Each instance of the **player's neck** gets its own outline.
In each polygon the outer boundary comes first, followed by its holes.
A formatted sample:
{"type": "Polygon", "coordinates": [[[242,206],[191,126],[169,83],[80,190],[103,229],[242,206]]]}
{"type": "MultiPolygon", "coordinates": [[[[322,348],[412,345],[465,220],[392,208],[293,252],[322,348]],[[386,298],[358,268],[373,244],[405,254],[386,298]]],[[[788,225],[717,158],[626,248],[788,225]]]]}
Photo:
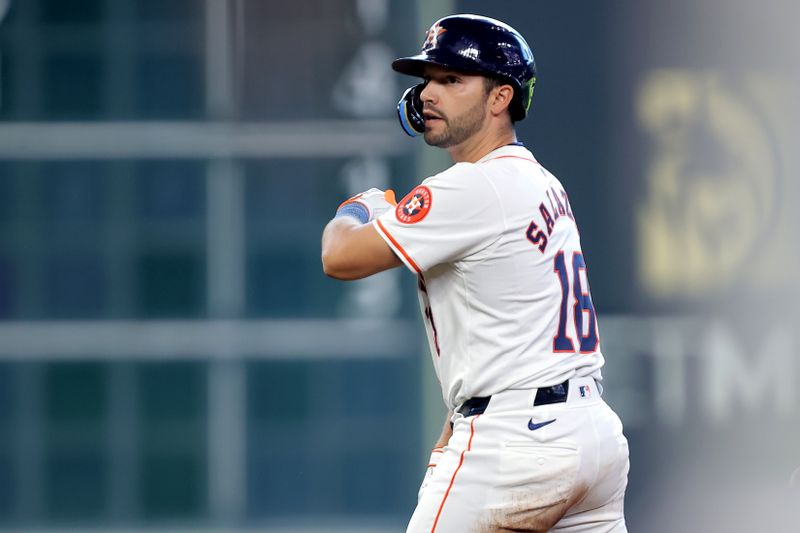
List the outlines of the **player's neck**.
{"type": "Polygon", "coordinates": [[[513,128],[504,129],[492,132],[479,132],[458,145],[447,149],[454,163],[465,162],[475,163],[488,154],[500,147],[517,142],[516,134],[513,128]]]}

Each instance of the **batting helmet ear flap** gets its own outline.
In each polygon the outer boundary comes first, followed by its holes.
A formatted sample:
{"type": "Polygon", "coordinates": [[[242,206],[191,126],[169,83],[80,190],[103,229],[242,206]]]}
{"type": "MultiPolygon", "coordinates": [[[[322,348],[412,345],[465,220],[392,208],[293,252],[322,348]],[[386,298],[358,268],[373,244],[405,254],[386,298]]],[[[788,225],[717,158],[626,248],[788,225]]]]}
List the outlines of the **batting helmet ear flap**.
{"type": "Polygon", "coordinates": [[[415,137],[425,132],[423,112],[423,106],[420,95],[428,82],[424,82],[407,89],[399,101],[397,107],[398,116],[401,126],[405,133],[412,137],[415,137]]]}

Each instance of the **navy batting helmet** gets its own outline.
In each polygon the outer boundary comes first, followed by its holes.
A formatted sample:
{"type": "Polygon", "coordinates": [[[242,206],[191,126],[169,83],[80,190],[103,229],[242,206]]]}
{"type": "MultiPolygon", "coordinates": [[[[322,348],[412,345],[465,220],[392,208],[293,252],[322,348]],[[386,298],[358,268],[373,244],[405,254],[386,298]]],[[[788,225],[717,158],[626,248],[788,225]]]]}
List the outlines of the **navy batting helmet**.
{"type": "MultiPolygon", "coordinates": [[[[536,69],[533,54],[525,39],[514,29],[501,21],[479,15],[460,14],[441,18],[429,30],[421,51],[418,55],[396,59],[392,64],[394,71],[409,75],[422,77],[426,63],[470,74],[478,74],[497,78],[513,86],[515,93],[509,109],[513,121],[524,120],[530,106],[536,79],[536,69]]],[[[413,125],[414,101],[421,89],[411,88],[412,94],[407,91],[398,106],[401,121],[411,118],[413,125]]],[[[408,132],[408,124],[403,124],[404,129],[408,132]]]]}

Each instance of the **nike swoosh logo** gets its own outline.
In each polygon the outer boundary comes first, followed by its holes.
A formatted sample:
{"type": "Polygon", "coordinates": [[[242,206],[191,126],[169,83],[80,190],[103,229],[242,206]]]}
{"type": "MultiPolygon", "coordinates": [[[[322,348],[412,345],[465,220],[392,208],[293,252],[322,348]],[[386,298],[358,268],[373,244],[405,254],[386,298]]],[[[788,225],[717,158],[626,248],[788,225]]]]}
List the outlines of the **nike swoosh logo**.
{"type": "Polygon", "coordinates": [[[554,419],[539,423],[534,423],[532,419],[530,419],[528,425],[529,430],[533,431],[539,429],[556,421],[556,419],[554,419]]]}

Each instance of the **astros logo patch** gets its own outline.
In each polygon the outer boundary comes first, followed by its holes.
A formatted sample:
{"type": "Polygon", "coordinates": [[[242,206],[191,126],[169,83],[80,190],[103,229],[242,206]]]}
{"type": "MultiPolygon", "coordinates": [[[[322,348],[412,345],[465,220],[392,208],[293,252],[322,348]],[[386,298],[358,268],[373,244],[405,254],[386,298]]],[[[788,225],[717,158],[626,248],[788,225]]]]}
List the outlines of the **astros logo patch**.
{"type": "Polygon", "coordinates": [[[411,224],[419,222],[427,215],[430,210],[431,204],[431,192],[429,188],[425,186],[418,186],[413,190],[399,202],[396,208],[396,216],[399,221],[407,224],[411,224]]]}
{"type": "Polygon", "coordinates": [[[438,39],[440,35],[447,31],[445,28],[441,28],[437,22],[429,29],[426,35],[426,39],[422,47],[422,51],[425,51],[429,49],[437,46],[438,39]]]}

